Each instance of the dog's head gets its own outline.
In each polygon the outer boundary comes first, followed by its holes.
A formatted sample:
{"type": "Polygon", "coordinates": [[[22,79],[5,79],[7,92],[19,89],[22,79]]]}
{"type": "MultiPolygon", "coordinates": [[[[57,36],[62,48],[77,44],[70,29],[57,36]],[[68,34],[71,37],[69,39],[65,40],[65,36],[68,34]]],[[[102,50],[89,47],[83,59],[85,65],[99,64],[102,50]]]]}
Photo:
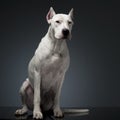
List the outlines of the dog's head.
{"type": "Polygon", "coordinates": [[[72,21],[73,17],[73,7],[68,14],[56,14],[52,7],[51,7],[46,17],[47,21],[51,26],[52,31],[53,29],[54,37],[57,39],[71,39],[71,32],[73,24],[73,19],[72,21]]]}

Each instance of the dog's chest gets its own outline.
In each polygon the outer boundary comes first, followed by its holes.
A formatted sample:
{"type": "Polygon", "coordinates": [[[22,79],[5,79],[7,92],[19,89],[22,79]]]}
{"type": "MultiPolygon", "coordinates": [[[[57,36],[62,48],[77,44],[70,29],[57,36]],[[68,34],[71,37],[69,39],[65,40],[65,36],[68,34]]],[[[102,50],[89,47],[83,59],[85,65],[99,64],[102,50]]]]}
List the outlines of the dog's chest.
{"type": "Polygon", "coordinates": [[[51,55],[47,57],[42,66],[42,74],[45,75],[52,74],[53,75],[61,70],[65,60],[65,57],[62,56],[62,54],[53,53],[55,54],[51,54],[51,55]]]}
{"type": "Polygon", "coordinates": [[[47,87],[49,90],[49,87],[54,87],[55,84],[59,82],[62,82],[58,80],[60,79],[58,79],[61,74],[62,76],[62,73],[64,70],[65,65],[66,67],[65,63],[66,57],[65,57],[61,54],[52,54],[52,55],[48,57],[42,67],[42,87],[45,88],[47,87]]]}

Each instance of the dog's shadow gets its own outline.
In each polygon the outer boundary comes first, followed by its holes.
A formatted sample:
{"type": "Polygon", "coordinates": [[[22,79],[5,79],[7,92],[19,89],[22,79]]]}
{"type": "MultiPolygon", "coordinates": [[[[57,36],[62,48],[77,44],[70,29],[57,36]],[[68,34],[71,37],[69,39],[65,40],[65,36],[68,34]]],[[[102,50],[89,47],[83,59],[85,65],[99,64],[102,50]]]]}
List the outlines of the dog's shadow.
{"type": "MultiPolygon", "coordinates": [[[[43,112],[43,117],[44,115],[43,120],[64,120],[64,116],[63,118],[56,118],[54,117],[52,112],[45,112],[44,114],[43,112]]],[[[19,116],[15,116],[15,119],[18,120],[34,120],[33,117],[33,115],[31,114],[24,114],[26,115],[19,116]]]]}
{"type": "MultiPolygon", "coordinates": [[[[16,116],[15,119],[18,120],[34,120],[33,117],[32,113],[31,115],[16,116]]],[[[64,118],[56,118],[53,116],[47,115],[45,116],[44,116],[43,120],[64,120],[64,118]]]]}

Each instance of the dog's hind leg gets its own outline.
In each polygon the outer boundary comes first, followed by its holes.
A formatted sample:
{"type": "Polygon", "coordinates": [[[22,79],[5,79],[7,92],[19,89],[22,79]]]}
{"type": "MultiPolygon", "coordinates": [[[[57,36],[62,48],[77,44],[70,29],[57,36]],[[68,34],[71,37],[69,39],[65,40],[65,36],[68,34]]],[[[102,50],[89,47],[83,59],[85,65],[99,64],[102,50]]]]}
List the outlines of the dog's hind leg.
{"type": "Polygon", "coordinates": [[[27,113],[28,109],[28,107],[29,107],[31,106],[27,106],[31,104],[32,105],[32,100],[29,100],[28,91],[31,95],[31,98],[33,96],[33,92],[31,88],[32,88],[28,78],[23,82],[23,83],[20,89],[20,92],[22,104],[22,108],[17,110],[16,109],[15,115],[23,115],[27,113]],[[28,103],[26,102],[30,101],[31,103],[28,103]]]}

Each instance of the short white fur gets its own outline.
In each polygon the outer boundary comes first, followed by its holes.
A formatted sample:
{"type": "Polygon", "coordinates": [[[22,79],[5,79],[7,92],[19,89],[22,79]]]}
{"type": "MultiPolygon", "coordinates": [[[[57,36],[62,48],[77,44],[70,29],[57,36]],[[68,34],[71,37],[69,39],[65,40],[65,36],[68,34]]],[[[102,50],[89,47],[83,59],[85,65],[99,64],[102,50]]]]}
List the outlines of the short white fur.
{"type": "Polygon", "coordinates": [[[28,76],[22,85],[20,89],[21,99],[22,97],[22,103],[23,107],[20,109],[16,110],[15,114],[18,115],[22,115],[26,113],[27,113],[28,109],[33,110],[33,118],[38,119],[42,119],[43,117],[42,111],[46,111],[52,109],[55,117],[60,117],[64,116],[60,108],[60,95],[63,82],[66,72],[68,69],[70,61],[69,52],[66,42],[66,40],[71,39],[71,32],[73,24],[73,9],[67,14],[56,14],[52,7],[51,7],[46,17],[47,21],[49,25],[48,31],[44,37],[42,39],[36,50],[34,55],[29,64],[28,69],[28,76]],[[67,30],[67,36],[63,35],[63,30],[67,30]]]}

